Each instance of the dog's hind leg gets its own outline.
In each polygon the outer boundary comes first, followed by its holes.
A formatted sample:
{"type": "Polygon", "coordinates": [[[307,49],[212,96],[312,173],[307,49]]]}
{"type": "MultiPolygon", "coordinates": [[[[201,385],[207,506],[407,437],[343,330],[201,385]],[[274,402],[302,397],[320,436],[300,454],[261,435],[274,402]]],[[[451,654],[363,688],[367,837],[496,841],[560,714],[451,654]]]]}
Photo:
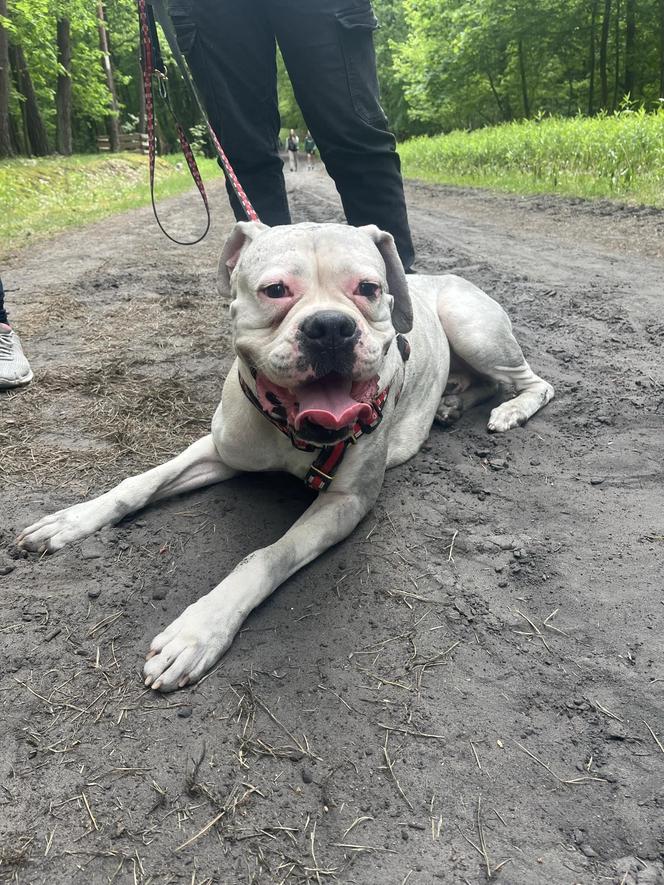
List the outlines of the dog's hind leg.
{"type": "Polygon", "coordinates": [[[126,479],[113,489],[95,499],[72,506],[45,517],[22,531],[17,539],[17,544],[30,550],[42,552],[55,552],[67,544],[85,537],[105,526],[117,523],[125,516],[157,500],[225,480],[234,476],[237,472],[225,464],[218,455],[212,436],[208,435],[194,443],[179,455],[167,462],[142,474],[126,479]]]}
{"type": "Polygon", "coordinates": [[[498,385],[494,381],[483,379],[476,379],[473,383],[456,393],[445,393],[437,410],[434,420],[443,426],[448,427],[456,423],[463,414],[475,406],[492,398],[498,389],[498,385]]]}
{"type": "Polygon", "coordinates": [[[525,424],[528,419],[554,398],[554,387],[534,373],[524,358],[520,365],[512,367],[508,366],[493,366],[491,377],[505,386],[510,386],[516,390],[516,396],[500,404],[492,410],[487,426],[488,430],[494,432],[503,432],[512,428],[525,424]]]}
{"type": "MultiPolygon", "coordinates": [[[[516,396],[493,409],[487,426],[490,431],[502,432],[523,424],[554,397],[554,388],[534,373],[526,361],[520,347],[513,334],[509,318],[500,305],[471,283],[456,276],[442,278],[443,287],[438,300],[438,313],[453,353],[486,383],[516,389],[516,396]]],[[[463,395],[472,394],[471,387],[463,395]]]]}

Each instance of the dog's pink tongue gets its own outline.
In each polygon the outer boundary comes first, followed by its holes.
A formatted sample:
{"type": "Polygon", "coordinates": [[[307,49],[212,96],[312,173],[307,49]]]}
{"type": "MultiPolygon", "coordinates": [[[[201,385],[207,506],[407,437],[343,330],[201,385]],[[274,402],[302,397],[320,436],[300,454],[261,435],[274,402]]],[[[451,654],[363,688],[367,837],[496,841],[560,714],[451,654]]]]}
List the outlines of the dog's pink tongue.
{"type": "Polygon", "coordinates": [[[341,429],[363,419],[370,420],[372,416],[372,408],[368,403],[355,401],[350,395],[351,380],[336,379],[332,381],[326,380],[311,383],[296,390],[295,395],[299,405],[295,420],[295,428],[299,429],[303,421],[307,419],[313,423],[328,429],[341,429]]]}

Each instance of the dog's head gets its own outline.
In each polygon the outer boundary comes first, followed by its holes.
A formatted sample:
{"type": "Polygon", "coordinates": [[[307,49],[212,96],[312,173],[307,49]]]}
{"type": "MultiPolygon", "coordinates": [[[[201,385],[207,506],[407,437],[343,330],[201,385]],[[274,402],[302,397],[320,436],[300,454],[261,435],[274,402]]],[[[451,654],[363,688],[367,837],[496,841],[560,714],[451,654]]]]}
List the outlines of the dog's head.
{"type": "Polygon", "coordinates": [[[371,226],[356,228],[339,224],[303,224],[270,228],[253,222],[238,222],[225,245],[220,261],[218,282],[221,293],[233,297],[231,308],[234,347],[239,358],[256,372],[257,393],[266,411],[280,410],[300,437],[315,442],[329,442],[345,438],[356,421],[366,419],[371,410],[368,404],[379,388],[384,362],[397,332],[408,332],[412,326],[412,309],[406,278],[391,235],[371,226]]]}

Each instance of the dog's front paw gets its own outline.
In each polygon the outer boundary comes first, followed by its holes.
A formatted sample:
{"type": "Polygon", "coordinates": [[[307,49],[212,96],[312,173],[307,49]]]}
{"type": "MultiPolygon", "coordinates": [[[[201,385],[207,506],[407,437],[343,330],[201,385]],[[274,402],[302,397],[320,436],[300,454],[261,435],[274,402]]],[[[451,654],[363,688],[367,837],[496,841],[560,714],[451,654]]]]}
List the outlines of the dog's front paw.
{"type": "Polygon", "coordinates": [[[233,628],[229,626],[230,621],[222,617],[218,609],[213,610],[209,600],[203,598],[189,607],[161,633],[153,639],[143,670],[145,685],[154,689],[167,692],[198,681],[229,648],[240,624],[233,628]]]}
{"type": "Polygon", "coordinates": [[[525,424],[528,420],[529,416],[525,409],[511,401],[507,401],[492,410],[487,426],[487,429],[491,432],[503,432],[525,424]]]}
{"type": "Polygon", "coordinates": [[[15,541],[18,546],[32,551],[53,553],[70,543],[83,538],[93,533],[104,524],[96,518],[97,510],[94,502],[85,502],[44,517],[21,532],[15,541]]]}

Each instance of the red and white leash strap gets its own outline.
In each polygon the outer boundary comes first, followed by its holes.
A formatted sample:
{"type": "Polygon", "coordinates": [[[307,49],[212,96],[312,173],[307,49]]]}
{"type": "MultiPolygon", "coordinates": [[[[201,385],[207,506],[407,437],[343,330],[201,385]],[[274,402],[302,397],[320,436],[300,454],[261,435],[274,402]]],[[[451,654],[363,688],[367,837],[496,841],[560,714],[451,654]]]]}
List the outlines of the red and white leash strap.
{"type": "MultiPolygon", "coordinates": [[[[165,68],[158,70],[155,64],[155,52],[159,53],[155,25],[152,11],[148,12],[146,0],[137,0],[140,27],[141,49],[148,143],[151,202],[155,218],[160,229],[169,240],[180,245],[195,245],[207,235],[211,223],[208,197],[195,158],[183,128],[176,118],[169,100],[166,85],[165,68]],[[159,91],[174,121],[177,136],[191,175],[202,198],[206,213],[206,226],[202,234],[194,240],[184,241],[177,239],[167,232],[159,219],[155,203],[154,186],[156,151],[154,103],[153,99],[152,78],[156,75],[159,79],[159,91]]],[[[223,169],[246,215],[248,220],[259,221],[258,217],[223,150],[206,116],[205,118],[206,127],[219,158],[223,169]]]]}

